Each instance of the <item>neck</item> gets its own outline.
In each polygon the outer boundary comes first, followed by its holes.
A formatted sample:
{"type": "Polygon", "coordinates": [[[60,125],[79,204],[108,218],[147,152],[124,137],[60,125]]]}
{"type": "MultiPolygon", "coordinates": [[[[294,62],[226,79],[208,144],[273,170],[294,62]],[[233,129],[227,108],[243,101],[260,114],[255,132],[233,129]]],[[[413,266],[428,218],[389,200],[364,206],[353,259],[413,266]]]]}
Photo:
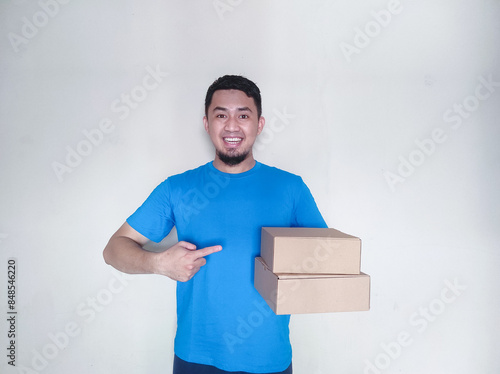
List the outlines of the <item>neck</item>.
{"type": "Polygon", "coordinates": [[[236,165],[228,165],[221,160],[216,154],[216,156],[213,162],[214,167],[220,171],[227,173],[233,174],[237,174],[245,172],[251,169],[255,166],[256,162],[252,154],[249,154],[247,158],[240,163],[236,165]]]}

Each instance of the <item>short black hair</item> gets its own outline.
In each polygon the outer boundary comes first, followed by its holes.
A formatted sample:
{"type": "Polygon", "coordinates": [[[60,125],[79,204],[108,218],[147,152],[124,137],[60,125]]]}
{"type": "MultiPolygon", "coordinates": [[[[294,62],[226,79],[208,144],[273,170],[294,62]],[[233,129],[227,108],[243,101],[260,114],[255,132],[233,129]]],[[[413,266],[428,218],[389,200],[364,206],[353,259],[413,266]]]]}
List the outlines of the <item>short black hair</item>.
{"type": "Polygon", "coordinates": [[[259,119],[262,113],[262,101],[260,91],[258,87],[255,83],[248,79],[242,76],[234,75],[226,75],[221,77],[214,81],[208,89],[205,100],[205,115],[208,115],[208,109],[211,103],[214,92],[218,90],[229,90],[233,89],[242,91],[249,97],[253,98],[255,104],[257,108],[257,112],[259,119]]]}

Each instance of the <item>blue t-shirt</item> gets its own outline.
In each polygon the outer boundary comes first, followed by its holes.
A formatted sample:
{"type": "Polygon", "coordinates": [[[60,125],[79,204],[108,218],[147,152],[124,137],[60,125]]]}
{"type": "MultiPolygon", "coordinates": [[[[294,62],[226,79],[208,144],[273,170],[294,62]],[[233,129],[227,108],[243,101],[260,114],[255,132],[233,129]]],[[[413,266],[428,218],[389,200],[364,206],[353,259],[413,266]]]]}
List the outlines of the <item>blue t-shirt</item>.
{"type": "Polygon", "coordinates": [[[289,316],[276,316],[253,286],[254,258],[260,255],[261,228],[265,226],[274,227],[327,227],[308,188],[299,176],[257,162],[253,168],[246,172],[238,174],[230,174],[219,171],[210,162],[193,170],[169,177],[157,187],[143,204],[127,221],[138,232],[153,241],[158,242],[168,235],[174,225],[177,230],[178,240],[193,243],[199,249],[214,245],[221,245],[223,250],[205,257],[207,262],[190,281],[177,283],[177,331],[175,341],[175,354],[185,361],[214,366],[227,371],[244,371],[258,373],[283,371],[289,366],[292,356],[289,338],[289,316]]]}

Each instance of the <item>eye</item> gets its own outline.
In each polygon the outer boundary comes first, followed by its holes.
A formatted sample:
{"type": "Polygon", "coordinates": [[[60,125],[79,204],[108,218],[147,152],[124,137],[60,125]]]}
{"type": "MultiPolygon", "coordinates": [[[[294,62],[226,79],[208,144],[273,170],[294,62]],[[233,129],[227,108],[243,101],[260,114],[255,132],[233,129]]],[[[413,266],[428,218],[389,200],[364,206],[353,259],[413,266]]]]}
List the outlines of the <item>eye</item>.
{"type": "Polygon", "coordinates": [[[240,118],[243,119],[247,119],[250,117],[248,115],[244,114],[240,115],[240,118]]]}
{"type": "Polygon", "coordinates": [[[226,115],[224,114],[218,114],[217,113],[216,118],[226,118],[226,115]]]}

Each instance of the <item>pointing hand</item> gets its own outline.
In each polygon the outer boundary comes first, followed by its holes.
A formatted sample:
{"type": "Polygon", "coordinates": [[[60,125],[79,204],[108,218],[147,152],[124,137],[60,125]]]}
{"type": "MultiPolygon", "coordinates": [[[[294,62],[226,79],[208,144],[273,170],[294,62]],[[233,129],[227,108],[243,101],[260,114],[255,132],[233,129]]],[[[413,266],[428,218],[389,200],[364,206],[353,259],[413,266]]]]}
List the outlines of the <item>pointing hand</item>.
{"type": "Polygon", "coordinates": [[[211,254],[222,250],[222,246],[218,245],[204,248],[197,250],[195,245],[184,241],[180,241],[165,251],[157,254],[155,265],[155,273],[167,276],[172,279],[178,281],[185,282],[191,279],[206,263],[205,257],[211,254]]]}

